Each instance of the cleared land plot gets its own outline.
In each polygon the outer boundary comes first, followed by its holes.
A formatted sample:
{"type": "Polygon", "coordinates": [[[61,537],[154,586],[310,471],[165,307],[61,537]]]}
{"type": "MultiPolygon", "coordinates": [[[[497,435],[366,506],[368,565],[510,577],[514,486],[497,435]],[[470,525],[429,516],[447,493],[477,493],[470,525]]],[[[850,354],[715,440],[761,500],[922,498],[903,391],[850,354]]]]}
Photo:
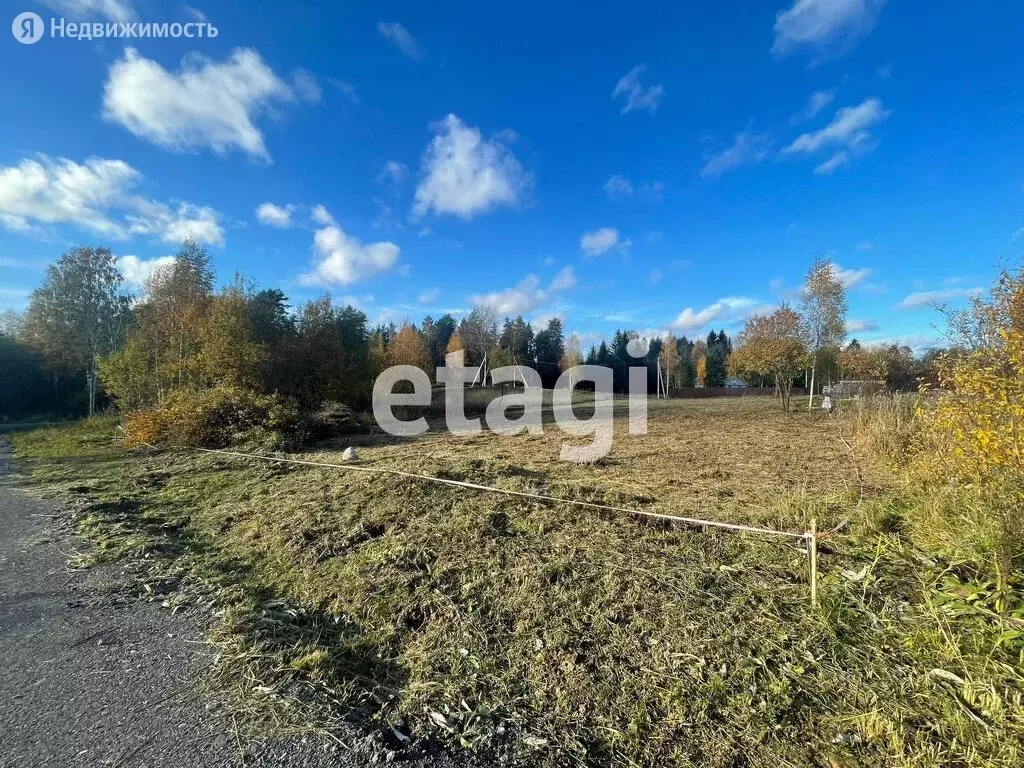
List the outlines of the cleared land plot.
{"type": "MultiPolygon", "coordinates": [[[[819,414],[782,414],[772,399],[651,403],[649,436],[629,438],[618,421],[612,456],[592,467],[556,461],[563,435],[453,437],[433,434],[400,443],[362,437],[361,462],[519,490],[800,531],[814,514],[824,527],[856,514],[847,535],[831,538],[823,555],[822,605],[809,610],[805,556],[793,542],[647,522],[626,516],[469,491],[388,476],[277,465],[228,457],[169,452],[123,452],[107,442],[113,425],[98,423],[90,431],[49,430],[15,438],[40,475],[95,499],[81,529],[101,543],[101,555],[148,554],[163,584],[190,584],[170,600],[213,600],[227,611],[215,639],[221,647],[218,683],[236,690],[241,705],[280,724],[363,717],[468,745],[514,753],[530,764],[745,765],[1019,765],[1022,735],[1021,680],[1014,653],[995,644],[1002,629],[981,624],[950,632],[976,617],[935,611],[928,594],[946,566],[907,548],[897,533],[884,531],[886,474],[861,466],[867,500],[858,508],[862,485],[837,423],[819,414]]],[[[338,462],[337,452],[311,452],[302,458],[338,462]]]]}

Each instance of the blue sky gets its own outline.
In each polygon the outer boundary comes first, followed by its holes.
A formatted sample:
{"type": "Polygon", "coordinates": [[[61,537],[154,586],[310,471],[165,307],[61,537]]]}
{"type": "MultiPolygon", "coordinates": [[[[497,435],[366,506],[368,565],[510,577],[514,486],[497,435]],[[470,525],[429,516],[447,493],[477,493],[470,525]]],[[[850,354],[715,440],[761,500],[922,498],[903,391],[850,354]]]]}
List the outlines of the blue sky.
{"type": "Polygon", "coordinates": [[[255,13],[234,2],[165,3],[154,0],[51,0],[48,4],[4,1],[11,19],[24,10],[71,21],[212,22],[217,38],[71,40],[48,37],[26,46],[5,32],[0,49],[0,308],[23,308],[46,263],[77,243],[109,245],[136,282],[188,233],[205,242],[224,281],[238,270],[300,302],[326,291],[355,302],[376,322],[466,311],[478,302],[539,321],[557,314],[588,344],[619,327],[697,335],[719,326],[736,333],[746,315],[792,297],[814,256],[832,257],[849,283],[852,333],[862,340],[899,340],[920,348],[938,337],[933,301],[960,303],[1024,250],[1024,61],[1018,56],[1024,4],[797,0],[707,3],[382,3],[264,2],[255,13]]]}

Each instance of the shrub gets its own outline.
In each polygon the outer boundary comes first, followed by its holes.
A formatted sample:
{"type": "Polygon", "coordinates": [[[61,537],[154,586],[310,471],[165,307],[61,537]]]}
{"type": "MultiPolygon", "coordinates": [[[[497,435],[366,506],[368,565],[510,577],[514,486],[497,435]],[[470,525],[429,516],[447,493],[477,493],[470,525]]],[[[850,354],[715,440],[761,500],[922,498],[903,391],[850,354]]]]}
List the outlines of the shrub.
{"type": "Polygon", "coordinates": [[[220,448],[239,443],[258,443],[262,448],[294,447],[301,443],[302,433],[298,411],[294,404],[277,395],[264,395],[233,387],[219,387],[205,390],[186,389],[176,390],[154,408],[125,416],[125,445],[141,443],[199,447],[220,448]]]}
{"type": "Polygon", "coordinates": [[[305,429],[308,437],[315,440],[336,437],[348,434],[361,434],[367,432],[366,426],[355,411],[344,404],[334,401],[324,401],[315,412],[308,414],[305,420],[305,429]]]}
{"type": "Polygon", "coordinates": [[[1005,271],[989,296],[977,298],[970,310],[950,316],[951,333],[958,345],[936,361],[940,387],[932,393],[926,385],[920,395],[869,398],[859,401],[853,413],[858,443],[875,455],[907,470],[910,501],[903,513],[908,534],[921,546],[956,560],[970,558],[980,571],[993,572],[1002,604],[1024,556],[1024,275],[1005,271]]]}

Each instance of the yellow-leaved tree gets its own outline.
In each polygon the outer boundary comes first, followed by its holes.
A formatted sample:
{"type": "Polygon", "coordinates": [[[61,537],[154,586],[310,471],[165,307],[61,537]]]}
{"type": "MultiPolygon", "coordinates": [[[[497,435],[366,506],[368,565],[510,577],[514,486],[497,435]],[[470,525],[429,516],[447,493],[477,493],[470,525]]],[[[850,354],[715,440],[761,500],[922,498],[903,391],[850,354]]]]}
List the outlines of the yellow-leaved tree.
{"type": "Polygon", "coordinates": [[[995,527],[994,558],[999,591],[1007,590],[1010,575],[1024,552],[1024,361],[1024,275],[1005,271],[988,297],[975,298],[971,309],[951,315],[951,330],[956,347],[938,360],[940,390],[933,405],[921,410],[927,429],[927,449],[920,452],[917,466],[924,467],[939,484],[948,486],[948,479],[954,479],[978,495],[995,527]]]}

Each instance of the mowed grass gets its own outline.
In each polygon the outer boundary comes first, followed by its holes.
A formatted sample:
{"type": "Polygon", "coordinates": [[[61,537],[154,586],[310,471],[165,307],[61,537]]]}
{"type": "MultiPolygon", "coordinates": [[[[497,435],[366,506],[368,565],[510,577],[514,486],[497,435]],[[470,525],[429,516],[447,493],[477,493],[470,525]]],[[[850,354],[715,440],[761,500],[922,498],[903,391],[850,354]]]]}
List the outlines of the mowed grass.
{"type": "MultiPolygon", "coordinates": [[[[1019,766],[1024,749],[1024,700],[1020,632],[948,585],[951,574],[966,579],[965,566],[913,548],[900,536],[894,478],[848,450],[848,425],[817,413],[782,414],[772,398],[652,402],[647,436],[629,436],[618,418],[613,453],[593,466],[557,461],[564,434],[450,436],[435,432],[408,442],[359,437],[360,463],[617,506],[803,531],[812,515],[824,529],[850,518],[850,524],[823,542],[820,607],[809,605],[806,556],[795,540],[680,526],[613,513],[454,488],[412,479],[184,452],[125,451],[112,443],[113,421],[15,436],[17,450],[40,479],[91,498],[79,528],[98,543],[96,558],[133,556],[149,564],[146,586],[169,602],[208,601],[224,613],[213,639],[220,652],[213,683],[234,692],[236,704],[265,726],[330,726],[346,718],[507,754],[527,765],[760,766],[1019,766]]],[[[310,451],[301,458],[338,463],[338,451],[310,451]]]]}

